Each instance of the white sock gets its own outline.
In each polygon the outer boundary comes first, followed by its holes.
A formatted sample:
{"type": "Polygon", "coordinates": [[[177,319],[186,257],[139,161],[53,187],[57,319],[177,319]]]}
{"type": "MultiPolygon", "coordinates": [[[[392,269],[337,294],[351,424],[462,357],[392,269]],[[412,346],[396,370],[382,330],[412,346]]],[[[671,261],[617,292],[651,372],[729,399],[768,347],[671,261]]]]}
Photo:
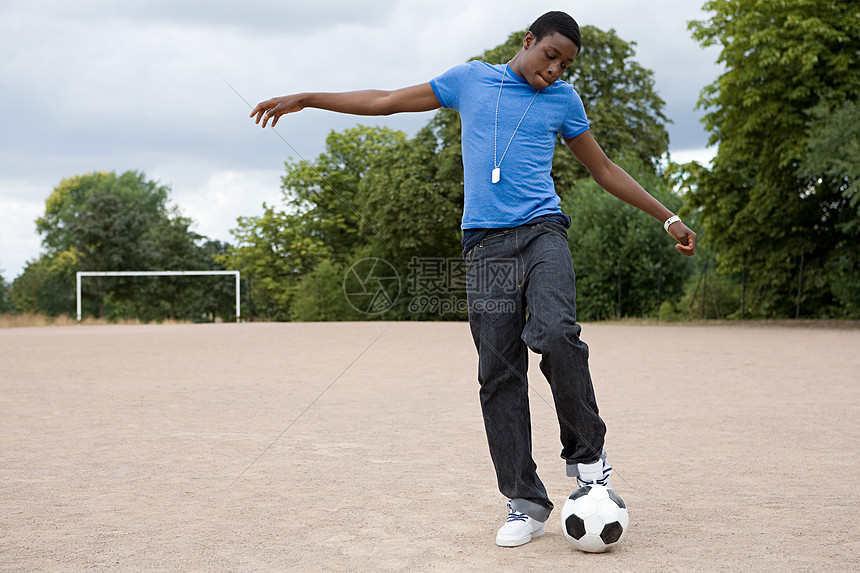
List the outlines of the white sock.
{"type": "Polygon", "coordinates": [[[606,460],[606,455],[604,451],[601,458],[594,462],[589,464],[585,464],[581,463],[577,464],[577,468],[580,481],[588,483],[593,483],[597,482],[604,483],[609,487],[609,476],[612,471],[611,467],[606,460]]]}

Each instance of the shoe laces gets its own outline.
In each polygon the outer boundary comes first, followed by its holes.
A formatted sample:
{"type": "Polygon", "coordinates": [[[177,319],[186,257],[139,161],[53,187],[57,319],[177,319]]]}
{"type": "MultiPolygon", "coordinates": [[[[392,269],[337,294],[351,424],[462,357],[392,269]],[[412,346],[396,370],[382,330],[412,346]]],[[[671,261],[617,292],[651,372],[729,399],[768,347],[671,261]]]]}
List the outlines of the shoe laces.
{"type": "Polygon", "coordinates": [[[523,522],[527,521],[528,517],[526,514],[517,511],[513,509],[510,503],[508,503],[509,514],[506,522],[508,523],[516,521],[523,521],[523,522]]]}
{"type": "Polygon", "coordinates": [[[577,477],[578,484],[582,487],[589,485],[597,485],[606,486],[609,480],[609,476],[613,471],[612,467],[604,461],[603,476],[604,477],[593,480],[582,480],[581,477],[577,477]]]}

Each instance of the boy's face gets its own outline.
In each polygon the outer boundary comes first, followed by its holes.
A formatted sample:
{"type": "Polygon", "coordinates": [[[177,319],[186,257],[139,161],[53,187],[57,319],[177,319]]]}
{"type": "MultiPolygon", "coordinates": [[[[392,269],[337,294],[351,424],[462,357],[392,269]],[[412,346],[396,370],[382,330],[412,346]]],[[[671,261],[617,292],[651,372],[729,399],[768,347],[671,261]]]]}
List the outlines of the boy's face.
{"type": "Polygon", "coordinates": [[[575,43],[564,35],[557,33],[545,36],[538,42],[532,32],[527,32],[523,41],[523,48],[513,66],[514,71],[523,78],[534,88],[539,90],[547,87],[558,80],[575,58],[579,51],[575,43]]]}

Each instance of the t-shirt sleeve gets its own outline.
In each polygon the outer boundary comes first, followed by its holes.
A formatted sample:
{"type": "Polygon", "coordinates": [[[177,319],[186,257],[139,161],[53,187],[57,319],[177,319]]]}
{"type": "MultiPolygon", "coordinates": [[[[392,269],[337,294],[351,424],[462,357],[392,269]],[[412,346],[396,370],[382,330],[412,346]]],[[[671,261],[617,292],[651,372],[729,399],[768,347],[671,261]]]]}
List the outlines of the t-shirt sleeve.
{"type": "Polygon", "coordinates": [[[440,75],[430,81],[431,86],[442,107],[452,109],[458,109],[461,90],[463,81],[469,70],[469,64],[462,64],[452,68],[440,75]]]}
{"type": "Polygon", "coordinates": [[[582,101],[578,93],[571,87],[571,94],[568,112],[559,131],[564,138],[570,139],[585,132],[590,126],[582,101]]]}

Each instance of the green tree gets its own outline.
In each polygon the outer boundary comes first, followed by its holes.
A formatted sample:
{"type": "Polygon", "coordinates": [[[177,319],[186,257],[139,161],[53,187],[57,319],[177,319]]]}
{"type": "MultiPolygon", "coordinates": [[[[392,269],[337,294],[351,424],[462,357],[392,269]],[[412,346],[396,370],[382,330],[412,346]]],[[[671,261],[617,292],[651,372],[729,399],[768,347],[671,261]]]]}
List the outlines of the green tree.
{"type": "MultiPolygon", "coordinates": [[[[235,321],[235,281],[230,276],[210,278],[208,284],[201,281],[196,283],[196,291],[189,290],[186,296],[186,302],[193,316],[198,317],[206,317],[210,322],[219,317],[226,321],[235,321]],[[192,300],[187,300],[189,294],[192,300]]],[[[206,270],[237,270],[228,268],[222,261],[231,248],[230,244],[217,240],[202,238],[202,243],[196,253],[199,263],[199,268],[206,270]]]]}
{"type": "Polygon", "coordinates": [[[267,320],[289,320],[296,286],[303,275],[309,272],[321,261],[331,256],[332,250],[306,226],[308,220],[301,215],[286,213],[264,204],[264,215],[238,218],[238,227],[230,231],[237,244],[217,260],[241,271],[249,282],[250,312],[253,316],[267,320]]]}
{"type": "Polygon", "coordinates": [[[103,201],[108,196],[143,218],[155,218],[166,215],[169,188],[147,179],[143,173],[129,171],[118,176],[112,172],[98,172],[63,179],[47,199],[45,215],[36,220],[37,230],[42,237],[42,247],[50,257],[75,245],[77,233],[68,227],[81,224],[81,220],[92,214],[92,209],[97,206],[95,197],[101,197],[103,201]]]}
{"type": "Polygon", "coordinates": [[[238,218],[238,227],[230,232],[238,243],[223,260],[231,264],[249,278],[252,310],[255,316],[270,320],[288,320],[292,317],[306,318],[315,315],[310,309],[319,290],[320,280],[335,280],[324,290],[342,295],[342,283],[334,278],[330,271],[351,259],[354,253],[370,245],[383,245],[392,238],[378,231],[379,217],[364,207],[364,180],[371,172],[373,163],[386,152],[406,144],[405,133],[385,128],[358,126],[328,135],[325,150],[312,162],[295,161],[286,163],[286,173],[283,180],[284,211],[265,204],[263,216],[238,218]],[[302,278],[318,265],[331,258],[337,265],[324,267],[298,290],[302,278]],[[296,309],[292,308],[297,292],[303,297],[296,309]]]}
{"type": "MultiPolygon", "coordinates": [[[[325,152],[312,163],[289,162],[283,182],[285,209],[282,213],[268,206],[265,216],[239,219],[239,228],[232,232],[240,244],[230,253],[230,261],[251,276],[253,304],[267,318],[324,319],[338,306],[331,301],[342,293],[342,279],[335,273],[363,257],[379,257],[392,264],[405,281],[413,258],[459,259],[460,255],[460,222],[463,205],[463,173],[459,116],[456,112],[442,109],[411,140],[399,132],[362,126],[328,136],[325,152]]],[[[633,45],[618,38],[616,34],[585,26],[582,31],[584,49],[563,79],[574,82],[592,116],[594,135],[611,155],[625,151],[654,178],[658,159],[666,153],[668,142],[662,101],[654,91],[653,74],[633,60],[633,45]]],[[[588,173],[560,143],[552,173],[562,197],[588,173]]],[[[491,63],[507,62],[519,51],[524,32],[516,32],[503,44],[484,53],[480,58],[491,63]]],[[[409,308],[409,297],[403,295],[385,316],[389,318],[434,319],[438,314],[420,314],[409,308]]],[[[614,229],[604,228],[605,241],[611,242],[614,229]]],[[[342,318],[352,317],[347,310],[337,313],[342,318]]],[[[465,292],[454,292],[453,297],[465,297],[465,292]]]]}
{"type": "Polygon", "coordinates": [[[344,257],[359,245],[381,239],[373,236],[376,230],[367,225],[363,215],[359,210],[361,180],[369,173],[372,163],[380,153],[405,142],[407,136],[402,132],[387,128],[359,126],[339,132],[333,132],[326,138],[326,150],[312,163],[301,161],[288,162],[286,173],[282,180],[282,187],[288,211],[299,214],[302,220],[302,227],[305,232],[328,246],[333,257],[344,257]]]}
{"type": "Polygon", "coordinates": [[[856,100],[835,104],[826,100],[812,110],[806,152],[801,163],[800,170],[803,175],[825,187],[841,193],[845,211],[834,225],[841,237],[832,252],[828,253],[825,264],[826,277],[835,298],[841,307],[838,312],[832,312],[833,316],[860,317],[860,266],[860,194],[857,189],[860,184],[860,102],[856,100]]]}
{"type": "Polygon", "coordinates": [[[43,256],[35,260],[28,261],[23,272],[12,283],[11,298],[16,311],[23,313],[45,313],[51,316],[74,313],[75,307],[75,270],[78,263],[78,252],[72,248],[51,257],[43,256]]]}
{"type": "MultiPolygon", "coordinates": [[[[47,199],[45,215],[36,220],[37,229],[42,236],[43,251],[37,261],[32,261],[13,285],[13,299],[17,308],[31,312],[45,312],[52,315],[73,313],[75,309],[75,271],[202,270],[219,268],[212,256],[199,244],[204,238],[190,231],[191,220],[181,216],[177,209],[168,204],[169,188],[147,179],[143,173],[129,171],[118,176],[114,173],[94,173],[63,179],[47,199]]],[[[199,279],[152,279],[100,277],[87,279],[83,300],[83,313],[114,318],[140,318],[147,320],[170,318],[196,319],[195,313],[203,312],[198,302],[205,288],[199,279]]],[[[234,312],[225,299],[218,308],[230,314],[234,312]]]]}
{"type": "MultiPolygon", "coordinates": [[[[459,251],[460,220],[463,204],[463,176],[459,114],[443,108],[413,139],[388,148],[376,158],[361,186],[361,212],[389,245],[396,245],[402,262],[413,256],[456,256],[459,251]]],[[[664,125],[667,120],[662,111],[664,103],[654,91],[653,73],[633,60],[633,44],[621,40],[613,31],[605,32],[590,26],[582,27],[583,49],[562,79],[573,84],[592,113],[594,135],[608,153],[633,155],[653,170],[668,148],[668,135],[664,125]]],[[[562,197],[574,182],[588,174],[561,142],[558,147],[552,173],[562,197]]],[[[523,31],[511,34],[507,41],[475,58],[490,63],[505,63],[515,56],[522,44],[523,31]]],[[[398,254],[390,252],[386,256],[397,258],[398,254]]]]}
{"type": "MultiPolygon", "coordinates": [[[[667,152],[669,140],[665,125],[669,121],[663,112],[664,102],[655,91],[653,73],[634,60],[635,43],[622,40],[614,30],[604,31],[592,26],[582,26],[581,31],[582,49],[561,79],[571,83],[582,98],[587,113],[592,123],[591,132],[610,158],[623,152],[656,169],[660,158],[667,152]]],[[[562,193],[577,179],[589,175],[561,143],[557,149],[553,173],[562,193]]],[[[512,59],[520,49],[526,29],[510,35],[505,43],[485,52],[477,59],[494,64],[506,63],[512,59]]]]}
{"type": "Polygon", "coordinates": [[[857,175],[843,170],[837,161],[822,161],[820,152],[836,140],[844,127],[829,122],[823,109],[838,110],[854,101],[860,89],[860,74],[856,73],[860,48],[860,13],[854,0],[837,0],[825,3],[808,0],[710,0],[703,7],[713,13],[710,19],[689,24],[696,39],[704,46],[722,45],[719,61],[727,70],[702,92],[700,106],[708,110],[704,121],[711,134],[710,143],[720,145],[711,171],[705,174],[693,198],[701,213],[710,244],[719,252],[718,259],[724,272],[735,273],[745,268],[759,295],[753,311],[762,316],[794,316],[798,286],[802,287],[802,306],[804,315],[822,316],[843,315],[849,310],[839,303],[840,274],[832,272],[836,261],[856,260],[856,224],[858,215],[851,178],[857,175]]]}
{"type": "Polygon", "coordinates": [[[11,297],[11,286],[2,275],[2,269],[0,269],[0,314],[6,314],[14,312],[14,306],[11,297]]]}
{"type": "Polygon", "coordinates": [[[844,196],[850,200],[850,207],[855,210],[860,210],[860,194],[857,189],[860,184],[860,101],[854,100],[835,103],[828,101],[822,102],[811,111],[806,153],[802,156],[801,169],[802,174],[810,178],[823,177],[833,180],[831,184],[838,187],[844,196]]]}
{"type": "MultiPolygon", "coordinates": [[[[52,315],[74,313],[74,271],[79,270],[149,270],[153,252],[153,242],[158,233],[155,228],[158,221],[167,217],[168,188],[147,180],[142,173],[130,171],[119,175],[103,172],[64,178],[47,199],[45,215],[36,220],[37,231],[42,235],[43,252],[38,261],[26,267],[23,279],[14,289],[19,292],[17,299],[32,312],[42,311],[52,315]]],[[[89,280],[84,300],[86,310],[103,317],[105,296],[115,287],[112,299],[121,300],[133,295],[127,281],[102,278],[89,280]]]]}
{"type": "Polygon", "coordinates": [[[398,260],[406,260],[414,256],[456,256],[460,239],[459,222],[463,206],[462,167],[454,174],[459,176],[452,179],[449,162],[442,158],[437,138],[431,126],[426,126],[412,139],[381,151],[373,157],[373,166],[361,182],[360,206],[366,222],[376,231],[385,256],[398,260]]]}
{"type": "MultiPolygon", "coordinates": [[[[602,189],[589,177],[578,181],[563,199],[562,207],[572,218],[569,242],[577,279],[577,309],[580,320],[602,320],[628,316],[656,316],[662,301],[678,301],[693,270],[694,260],[676,255],[671,239],[650,216],[620,202],[602,189]]],[[[669,209],[678,212],[681,208],[681,199],[668,187],[667,181],[635,157],[622,155],[617,162],[669,209]]]]}
{"type": "Polygon", "coordinates": [[[369,316],[360,314],[349,303],[344,293],[344,277],[348,266],[328,259],[324,259],[314,269],[302,276],[297,285],[295,299],[291,309],[291,319],[297,321],[325,321],[366,320],[369,316]]]}

